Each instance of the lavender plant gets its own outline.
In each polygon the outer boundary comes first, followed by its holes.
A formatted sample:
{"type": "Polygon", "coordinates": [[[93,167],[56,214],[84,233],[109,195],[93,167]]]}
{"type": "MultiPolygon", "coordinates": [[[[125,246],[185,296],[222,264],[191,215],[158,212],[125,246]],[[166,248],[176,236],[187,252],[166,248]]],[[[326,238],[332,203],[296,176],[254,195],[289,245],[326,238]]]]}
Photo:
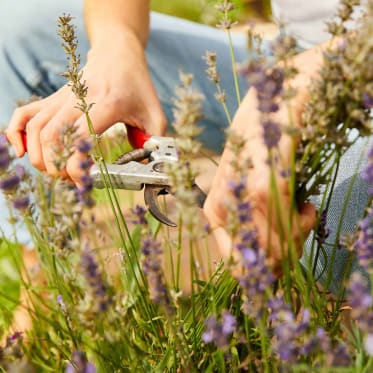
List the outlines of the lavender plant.
{"type": "Polygon", "coordinates": [[[330,32],[337,41],[337,47],[328,49],[324,54],[324,59],[319,78],[313,84],[310,90],[310,98],[306,106],[303,116],[304,128],[302,132],[302,139],[298,148],[299,155],[297,163],[298,196],[299,200],[305,200],[311,195],[317,193],[320,185],[331,183],[335,169],[342,155],[359,137],[371,135],[372,81],[373,76],[372,63],[373,54],[372,33],[372,2],[367,2],[365,16],[360,19],[359,27],[352,33],[345,24],[351,19],[355,5],[359,3],[358,1],[342,1],[337,12],[336,20],[328,25],[330,32]]]}
{"type": "MultiPolygon", "coordinates": [[[[295,244],[289,238],[289,256],[283,268],[284,277],[275,278],[273,268],[258,240],[258,231],[253,220],[253,207],[246,189],[252,161],[244,155],[245,141],[233,131],[228,132],[228,146],[232,152],[231,164],[236,176],[228,181],[227,208],[227,228],[232,240],[232,255],[230,261],[215,263],[208,276],[200,270],[197,252],[202,250],[205,237],[212,229],[203,230],[198,217],[193,185],[196,174],[190,161],[200,151],[200,145],[194,141],[200,130],[196,125],[202,114],[200,110],[203,97],[193,89],[192,76],[181,73],[181,84],[176,90],[174,127],[177,133],[176,145],[180,159],[178,166],[168,170],[173,181],[172,189],[177,201],[179,229],[175,239],[138,205],[123,215],[118,195],[107,174],[101,136],[94,133],[89,114],[91,105],[85,101],[87,92],[76,52],[77,43],[70,16],[62,16],[59,21],[61,34],[70,63],[66,75],[92,133],[92,142],[76,142],[75,128],[67,125],[60,135],[61,148],[56,149],[56,167],[62,169],[74,148],[86,157],[80,166],[83,175],[79,189],[61,180],[41,177],[33,183],[23,168],[10,155],[5,137],[0,135],[0,187],[8,199],[14,221],[23,219],[29,229],[41,268],[38,276],[22,262],[22,246],[2,240],[0,250],[6,245],[21,291],[10,294],[3,291],[0,277],[0,325],[6,330],[0,329],[0,370],[5,371],[71,372],[242,372],[368,372],[373,369],[372,335],[373,293],[366,280],[355,273],[348,282],[345,304],[320,289],[311,273],[304,274],[292,252],[295,244]],[[108,249],[101,244],[102,233],[96,225],[93,188],[89,175],[90,159],[99,163],[105,183],[107,200],[112,210],[116,231],[108,249]],[[190,255],[191,286],[185,291],[179,278],[186,276],[187,270],[181,267],[181,240],[187,238],[190,255]],[[163,262],[166,251],[176,251],[176,262],[172,262],[172,276],[165,274],[163,262]],[[9,316],[17,306],[28,316],[19,324],[9,316]],[[344,321],[342,309],[350,309],[350,320],[344,321]],[[109,268],[108,256],[116,258],[115,268],[109,268]]],[[[373,2],[369,0],[363,26],[350,35],[343,27],[352,12],[351,2],[344,0],[338,14],[341,21],[329,26],[335,35],[342,36],[343,42],[337,50],[327,51],[320,81],[314,83],[304,118],[306,125],[290,170],[283,168],[277,145],[284,134],[284,128],[274,117],[282,100],[290,101],[293,95],[289,83],[295,72],[286,63],[294,45],[292,39],[282,36],[272,47],[281,65],[265,65],[261,59],[250,63],[244,69],[251,84],[257,88],[263,142],[266,146],[271,177],[270,191],[276,196],[276,180],[284,180],[291,185],[292,210],[316,191],[318,185],[328,183],[342,153],[354,140],[349,136],[355,127],[359,136],[370,135],[370,111],[373,98],[371,68],[372,49],[370,20],[373,14],[373,2]]],[[[361,223],[351,250],[372,280],[372,212],[371,205],[361,223]]],[[[325,212],[321,212],[314,239],[322,246],[329,234],[325,212]]],[[[219,83],[215,53],[209,51],[205,56],[211,81],[219,83]]],[[[225,0],[217,8],[224,14],[220,25],[229,30],[233,22],[228,16],[233,6],[225,0]]],[[[371,163],[362,175],[371,186],[371,163]]],[[[224,106],[224,88],[217,85],[218,98],[224,106]]],[[[284,126],[291,135],[291,126],[284,126]]],[[[97,202],[101,214],[102,202],[97,202]]],[[[290,228],[284,223],[284,233],[290,228]]]]}

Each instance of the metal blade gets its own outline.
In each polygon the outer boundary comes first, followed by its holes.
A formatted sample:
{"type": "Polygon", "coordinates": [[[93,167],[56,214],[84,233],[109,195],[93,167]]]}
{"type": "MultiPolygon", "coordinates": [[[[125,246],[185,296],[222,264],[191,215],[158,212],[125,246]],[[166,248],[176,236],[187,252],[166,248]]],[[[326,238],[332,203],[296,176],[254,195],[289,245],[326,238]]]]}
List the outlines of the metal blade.
{"type": "Polygon", "coordinates": [[[161,211],[158,204],[158,196],[164,194],[168,194],[167,187],[163,186],[153,185],[146,184],[144,190],[144,197],[145,203],[151,214],[159,221],[167,225],[172,227],[176,227],[177,225],[165,216],[161,211]]]}

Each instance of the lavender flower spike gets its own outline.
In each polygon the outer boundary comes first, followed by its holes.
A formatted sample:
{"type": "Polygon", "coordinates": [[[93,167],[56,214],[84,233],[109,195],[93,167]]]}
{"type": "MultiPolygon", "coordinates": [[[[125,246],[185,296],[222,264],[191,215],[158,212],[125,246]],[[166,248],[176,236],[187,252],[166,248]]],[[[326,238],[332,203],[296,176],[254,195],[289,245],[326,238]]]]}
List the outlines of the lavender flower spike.
{"type": "Polygon", "coordinates": [[[68,373],[96,373],[96,369],[94,365],[88,362],[87,358],[84,352],[79,350],[75,350],[77,351],[73,351],[71,363],[67,364],[65,372],[68,373]]]}
{"type": "Polygon", "coordinates": [[[7,139],[6,139],[5,135],[1,134],[0,135],[0,173],[1,173],[7,170],[10,163],[10,155],[9,155],[7,139]]]}
{"type": "Polygon", "coordinates": [[[222,320],[220,321],[214,316],[208,317],[205,322],[206,329],[202,336],[203,343],[214,343],[218,348],[222,349],[226,349],[229,345],[229,339],[231,335],[236,329],[236,318],[231,314],[227,311],[222,312],[222,320]]]}
{"type": "Polygon", "coordinates": [[[149,289],[150,299],[156,304],[161,306],[165,306],[167,311],[172,312],[170,305],[170,301],[167,288],[164,282],[164,278],[162,268],[161,256],[163,251],[162,250],[160,243],[156,241],[153,237],[149,235],[148,237],[143,240],[141,249],[144,256],[142,268],[147,278],[149,289]]]}
{"type": "Polygon", "coordinates": [[[106,286],[103,281],[101,274],[92,254],[91,254],[86,247],[82,254],[82,269],[89,286],[89,289],[97,306],[97,311],[106,311],[110,305],[110,301],[107,295],[107,290],[106,286]]]}

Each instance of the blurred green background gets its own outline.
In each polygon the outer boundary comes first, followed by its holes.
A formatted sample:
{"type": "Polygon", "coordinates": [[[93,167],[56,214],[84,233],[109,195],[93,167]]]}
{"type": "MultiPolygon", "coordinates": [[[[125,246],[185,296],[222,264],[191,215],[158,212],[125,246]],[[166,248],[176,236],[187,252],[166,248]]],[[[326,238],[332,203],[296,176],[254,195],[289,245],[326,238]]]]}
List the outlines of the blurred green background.
{"type": "MultiPolygon", "coordinates": [[[[168,14],[174,15],[180,17],[189,19],[197,22],[214,25],[219,17],[219,15],[213,6],[221,2],[221,0],[151,0],[151,6],[153,10],[168,14]]],[[[253,19],[269,20],[270,14],[270,0],[231,0],[236,5],[236,9],[232,17],[240,22],[244,22],[249,19],[253,19]]]]}

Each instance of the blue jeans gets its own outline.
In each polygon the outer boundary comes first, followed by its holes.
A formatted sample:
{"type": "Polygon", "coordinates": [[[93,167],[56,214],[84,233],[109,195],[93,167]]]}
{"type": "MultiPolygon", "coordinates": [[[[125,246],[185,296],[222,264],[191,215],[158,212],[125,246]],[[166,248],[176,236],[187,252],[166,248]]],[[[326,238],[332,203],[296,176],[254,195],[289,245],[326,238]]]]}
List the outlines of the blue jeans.
{"type": "MultiPolygon", "coordinates": [[[[0,127],[5,128],[15,107],[15,100],[27,100],[32,94],[44,97],[54,92],[67,82],[60,74],[65,70],[66,58],[56,32],[58,16],[67,13],[73,15],[79,44],[78,52],[81,56],[83,63],[89,47],[82,20],[82,1],[74,0],[0,0],[0,127]]],[[[207,49],[216,52],[218,57],[217,63],[222,85],[227,92],[227,104],[231,113],[235,112],[237,105],[233,81],[228,42],[225,32],[209,27],[159,14],[151,13],[151,31],[147,51],[148,64],[156,88],[169,123],[172,122],[172,100],[174,89],[179,82],[179,70],[194,74],[194,87],[205,95],[204,108],[204,120],[200,123],[204,130],[199,138],[206,147],[221,152],[224,142],[224,130],[228,126],[221,104],[214,99],[215,86],[207,79],[205,62],[202,58],[207,49]]],[[[345,191],[361,152],[361,142],[358,142],[344,157],[328,217],[328,225],[332,232],[332,236],[336,232],[345,191]]],[[[345,218],[342,230],[351,231],[363,213],[368,198],[366,188],[358,178],[345,218]]],[[[337,249],[331,268],[334,278],[331,288],[335,290],[339,283],[346,259],[346,251],[337,249]]],[[[246,39],[244,35],[235,35],[233,40],[238,63],[251,57],[246,47],[246,39]]],[[[4,200],[0,198],[0,225],[6,237],[11,236],[11,231],[4,208],[4,200]]],[[[308,267],[311,248],[308,243],[305,247],[302,263],[308,267]]],[[[321,255],[317,262],[318,274],[326,265],[321,255]]],[[[245,81],[241,78],[239,82],[242,92],[248,90],[245,81]]],[[[326,248],[328,256],[332,258],[334,249],[326,248]]],[[[26,240],[27,235],[19,234],[19,240],[26,240]]]]}

